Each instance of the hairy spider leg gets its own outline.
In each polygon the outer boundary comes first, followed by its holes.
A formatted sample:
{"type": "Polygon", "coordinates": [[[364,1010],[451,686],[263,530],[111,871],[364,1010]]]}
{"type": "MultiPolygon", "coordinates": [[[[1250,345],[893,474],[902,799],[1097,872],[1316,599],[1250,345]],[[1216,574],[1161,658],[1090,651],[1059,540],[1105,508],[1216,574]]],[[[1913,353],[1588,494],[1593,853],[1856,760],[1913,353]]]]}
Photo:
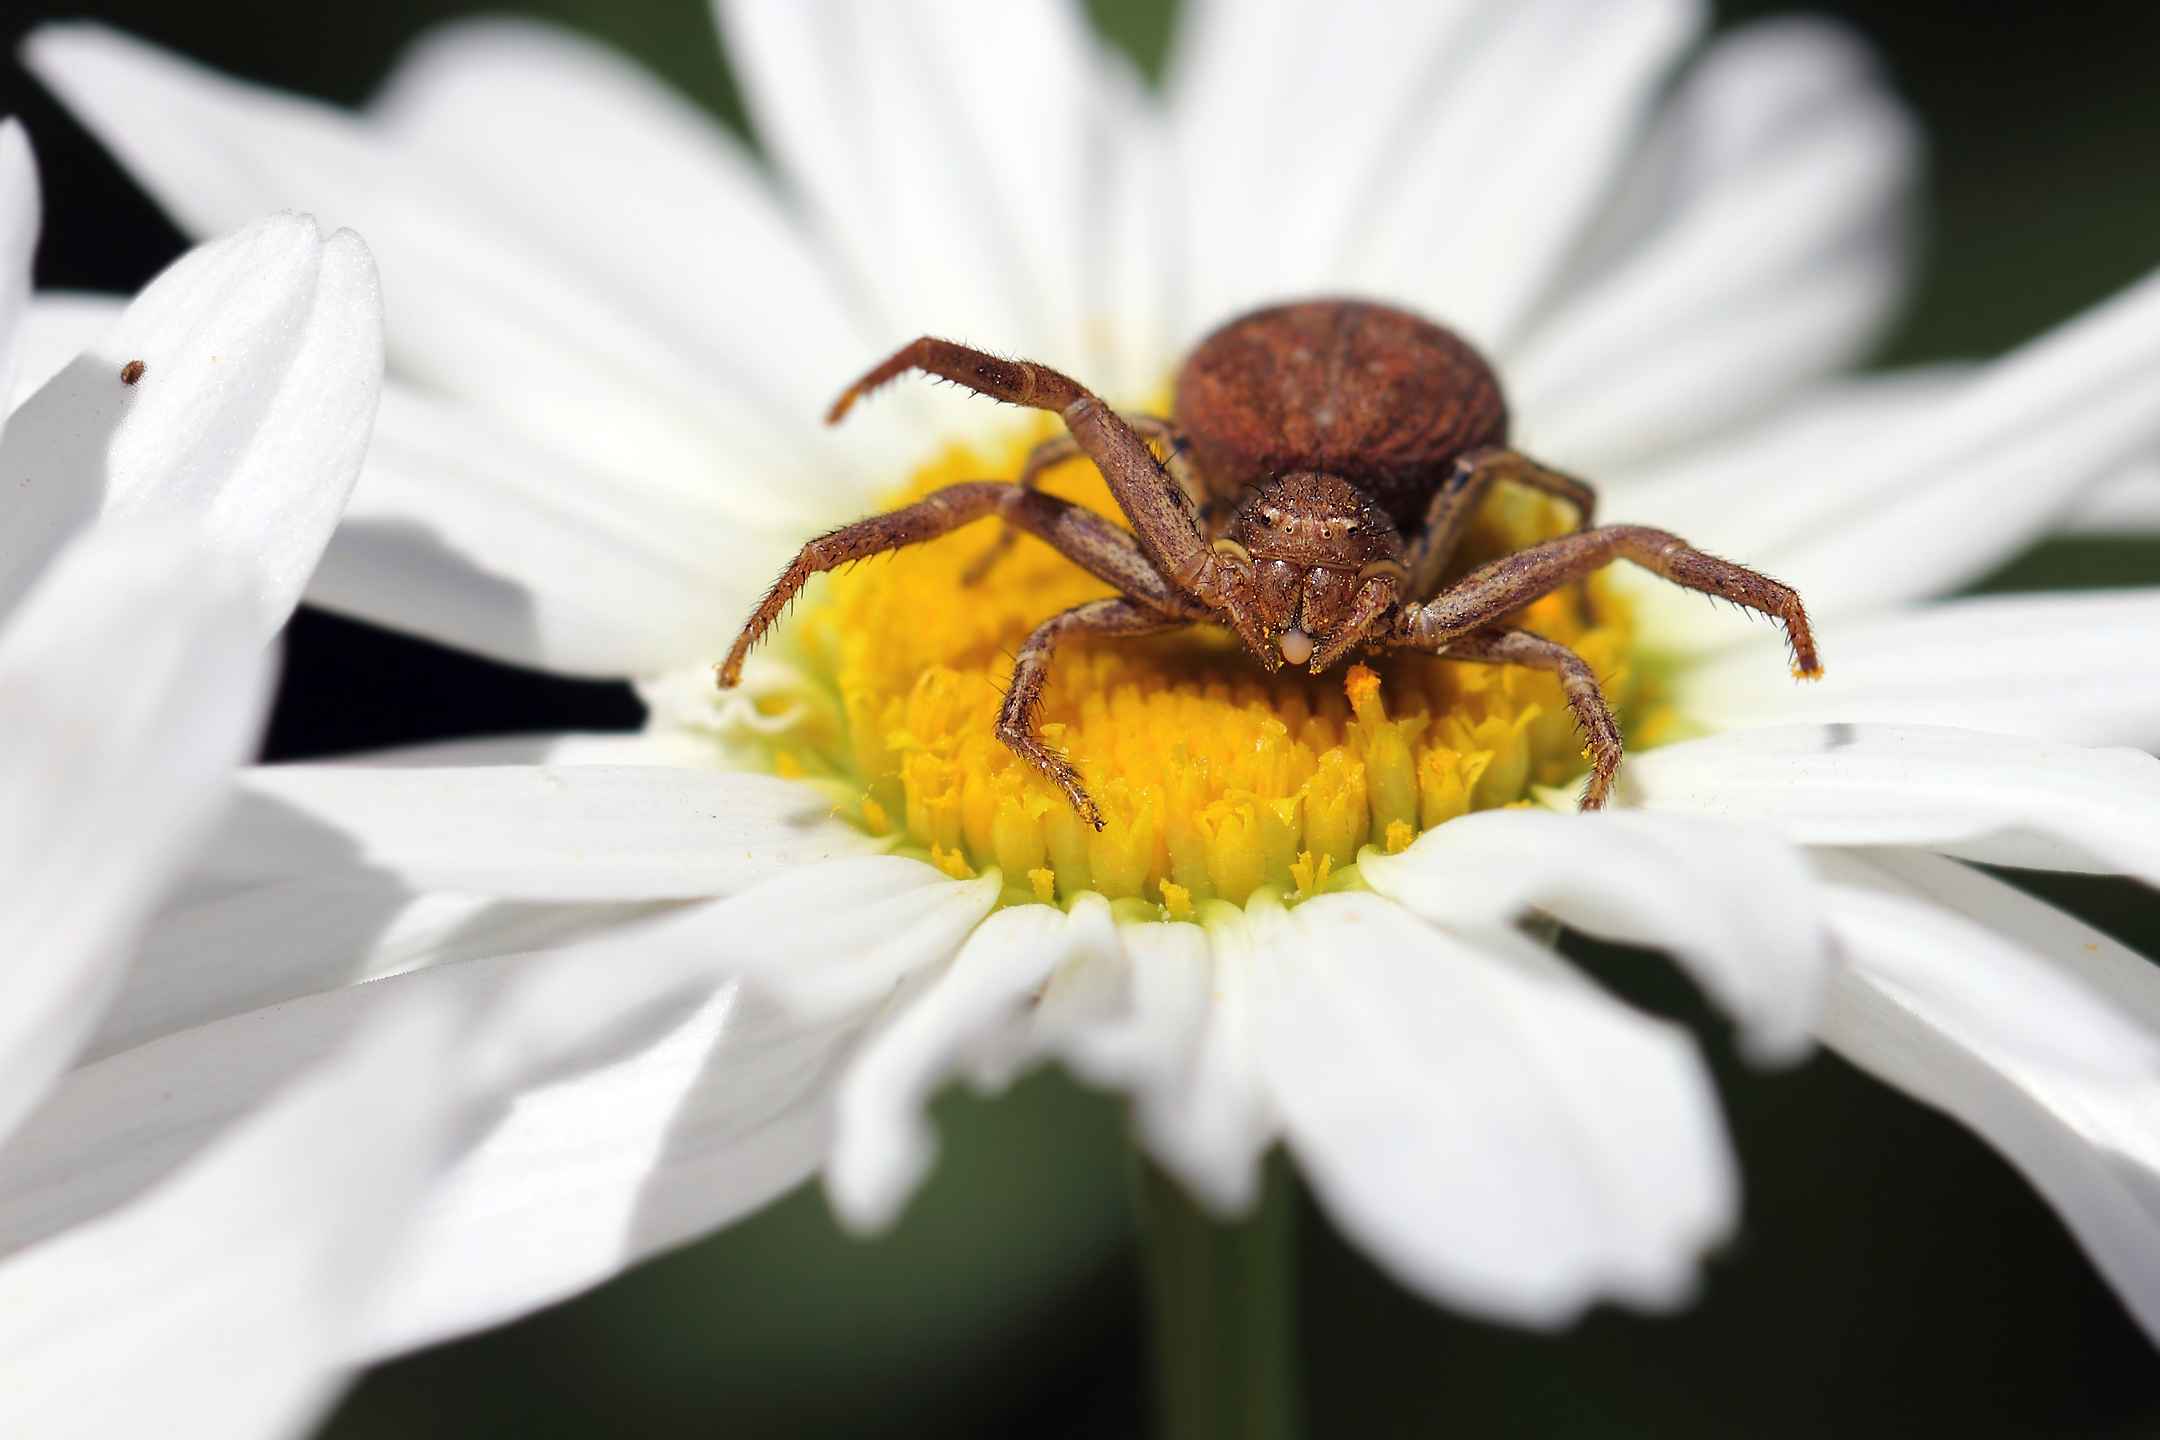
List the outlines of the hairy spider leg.
{"type": "Polygon", "coordinates": [[[1803,604],[1795,590],[1757,572],[1696,550],[1676,535],[1649,527],[1621,525],[1597,528],[1551,540],[1495,560],[1473,571],[1431,599],[1399,607],[1393,636],[1400,642],[1432,650],[1490,625],[1561,586],[1576,581],[1618,559],[1625,559],[1683,587],[1726,599],[1782,622],[1791,649],[1796,677],[1817,678],[1822,670],[1803,604]]]}
{"type": "Polygon", "coordinates": [[[1099,832],[1105,825],[1100,811],[1085,789],[1078,770],[1036,731],[1035,721],[1055,648],[1063,639],[1082,634],[1136,636],[1178,627],[1188,621],[1145,607],[1125,598],[1111,597],[1080,604],[1045,621],[1031,633],[1016,655],[1009,685],[996,724],[996,735],[1008,748],[1058,786],[1081,819],[1099,832]]]}
{"type": "Polygon", "coordinates": [[[905,346],[845,389],[828,412],[827,423],[837,423],[859,398],[913,369],[948,380],[996,400],[1059,413],[1081,450],[1096,464],[1147,556],[1170,584],[1224,616],[1262,666],[1272,672],[1282,664],[1260,618],[1249,565],[1213,547],[1200,525],[1196,506],[1126,421],[1077,381],[1045,366],[997,357],[951,341],[924,336],[905,346]]]}
{"type": "Polygon", "coordinates": [[[1084,569],[1132,598],[1136,605],[1185,621],[1209,618],[1207,609],[1169,587],[1129,532],[1084,507],[1040,491],[1023,490],[1006,481],[978,481],[946,486],[908,506],[840,527],[805,544],[755,608],[717,672],[721,689],[738,684],[744,660],[812,576],[857,560],[931,540],[989,515],[1001,515],[1011,526],[1038,536],[1084,569]]]}
{"type": "MultiPolygon", "coordinates": [[[[1198,512],[1204,512],[1209,497],[1186,455],[1187,442],[1167,418],[1144,414],[1122,414],[1122,418],[1137,433],[1159,445],[1165,453],[1162,463],[1198,512]]],[[[1084,454],[1077,440],[1070,433],[1042,441],[1031,450],[1015,483],[1026,489],[1037,488],[1044,473],[1084,454]]],[[[1020,532],[1008,527],[962,572],[961,583],[970,586],[980,583],[1017,541],[1020,532]]]]}
{"type": "Polygon", "coordinates": [[[1481,447],[1456,458],[1453,471],[1434,493],[1420,527],[1408,538],[1403,559],[1408,578],[1406,593],[1412,599],[1426,599],[1436,591],[1442,572],[1493,484],[1507,482],[1544,493],[1571,505],[1577,513],[1576,530],[1587,530],[1593,523],[1597,495],[1590,485],[1504,447],[1481,447]]]}
{"type": "MultiPolygon", "coordinates": [[[[1531,632],[1517,629],[1477,630],[1444,643],[1442,658],[1461,661],[1516,665],[1555,674],[1560,680],[1565,698],[1583,733],[1592,770],[1578,805],[1584,811],[1604,809],[1624,750],[1619,726],[1590,666],[1570,648],[1531,632]]],[[[1399,641],[1406,648],[1418,648],[1399,641]]]]}

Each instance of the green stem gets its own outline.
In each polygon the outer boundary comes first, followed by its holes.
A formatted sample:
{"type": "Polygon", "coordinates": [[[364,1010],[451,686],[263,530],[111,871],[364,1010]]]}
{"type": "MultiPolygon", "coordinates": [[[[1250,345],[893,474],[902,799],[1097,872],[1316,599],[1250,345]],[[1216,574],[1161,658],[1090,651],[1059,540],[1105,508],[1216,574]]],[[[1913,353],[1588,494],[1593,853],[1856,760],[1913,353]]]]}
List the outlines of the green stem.
{"type": "Polygon", "coordinates": [[[1177,1183],[1144,1158],[1136,1166],[1140,1231],[1152,1311],[1160,1435],[1173,1440],[1290,1440],[1302,1433],[1295,1323],[1296,1190],[1287,1164],[1277,1154],[1263,1168],[1261,1201],[1251,1215],[1233,1224],[1216,1219],[1197,1207],[1177,1183]]]}

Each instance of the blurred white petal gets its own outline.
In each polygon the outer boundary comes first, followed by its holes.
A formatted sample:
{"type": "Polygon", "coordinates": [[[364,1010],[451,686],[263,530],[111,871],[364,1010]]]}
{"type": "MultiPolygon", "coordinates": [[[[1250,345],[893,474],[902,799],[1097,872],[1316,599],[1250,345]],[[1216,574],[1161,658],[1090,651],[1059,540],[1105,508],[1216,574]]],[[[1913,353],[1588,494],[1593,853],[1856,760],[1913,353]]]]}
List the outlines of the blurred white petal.
{"type": "Polygon", "coordinates": [[[0,977],[0,1136],[16,1126],[97,1025],[151,910],[200,843],[225,800],[230,774],[254,742],[268,696],[270,668],[246,598],[221,584],[204,552],[182,530],[99,529],[73,544],[54,562],[0,637],[0,876],[0,954],[9,957],[0,977]]]}
{"type": "Polygon", "coordinates": [[[835,815],[832,801],[812,787],[771,777],[652,766],[577,765],[396,768],[366,766],[291,765],[260,767],[244,775],[239,803],[210,843],[197,874],[233,884],[317,873],[371,872],[419,891],[454,890],[506,899],[627,901],[696,898],[732,893],[765,878],[884,847],[835,815]]]}
{"type": "Polygon", "coordinates": [[[90,24],[39,28],[24,47],[25,63],[69,104],[187,230],[210,232],[274,205],[296,205],[363,230],[390,278],[388,351],[398,370],[532,432],[629,488],[655,488],[750,516],[792,510],[797,525],[829,520],[837,491],[813,416],[775,413],[704,352],[686,354],[619,294],[624,282],[572,269],[514,213],[496,209],[489,190],[438,154],[421,152],[347,112],[226,77],[135,39],[90,24]]]}
{"type": "MultiPolygon", "coordinates": [[[[1407,148],[1474,62],[1474,36],[1500,7],[1460,0],[1406,6],[1361,0],[1322,9],[1288,0],[1193,0],[1180,7],[1165,86],[1177,164],[1175,183],[1127,192],[1153,216],[1153,231],[1180,253],[1158,262],[1176,284],[1161,300],[1178,308],[1165,337],[1180,347],[1244,308],[1350,283],[1361,289],[1345,266],[1353,243],[1403,177],[1407,148]]],[[[1416,239],[1430,241],[1430,227],[1419,225],[1416,239]]]]}
{"type": "Polygon", "coordinates": [[[1722,37],[1690,71],[1664,109],[1555,301],[1510,359],[1505,375],[1527,446],[1555,463],[1594,473],[1702,436],[1861,356],[1886,326],[1909,266],[1910,213],[1920,160],[1916,127],[1863,44],[1840,27],[1790,17],[1747,26],[1722,37]]]}
{"type": "Polygon", "coordinates": [[[2065,519],[2065,529],[2084,534],[2148,536],[2160,530],[2160,463],[2147,459],[2136,462],[2119,475],[2096,486],[2075,503],[2065,519]]]}
{"type": "MultiPolygon", "coordinates": [[[[1535,0],[1483,10],[1471,43],[1461,47],[1447,73],[1428,89],[1431,109],[1413,121],[1356,216],[1363,245],[1342,273],[1362,290],[1396,296],[1501,356],[1511,353],[1524,325],[1612,189],[1671,71],[1707,23],[1705,7],[1690,0],[1535,0]]],[[[1281,95],[1304,97],[1295,81],[1281,95]]]]}
{"type": "Polygon", "coordinates": [[[37,169],[25,132],[17,119],[0,117],[0,425],[16,394],[17,375],[27,367],[21,356],[21,339],[26,320],[41,213],[37,169]]]}
{"type": "Polygon", "coordinates": [[[1729,1234],[1737,1215],[1737,1183],[1707,1072],[1685,1032],[1627,1010],[1525,940],[1501,930],[1468,942],[1441,935],[1377,896],[1324,896],[1275,916],[1265,948],[1262,1054],[1292,1150],[1323,1206],[1353,1240],[1424,1295],[1480,1315],[1556,1329],[1604,1297],[1664,1309],[1690,1299],[1701,1254],[1729,1234]]]}
{"type": "Polygon", "coordinates": [[[2030,738],[1935,726],[1833,723],[1766,727],[1667,746],[1630,758],[1621,770],[1620,793],[1625,800],[1658,809],[1695,811],[1767,826],[1800,844],[1857,846],[1913,846],[1987,862],[2033,868],[2121,873],[2160,883],[2160,758],[2130,749],[2090,748],[2030,738]]]}
{"type": "Polygon", "coordinates": [[[1690,718],[1714,729],[1816,720],[1922,725],[1977,725],[1993,732],[2090,744],[2160,748],[2160,668],[2148,663],[2147,649],[2160,628],[2160,590],[2083,591],[1961,599],[1893,611],[1837,626],[1828,674],[1821,681],[1795,686],[1788,673],[1782,646],[1774,637],[1721,653],[1679,672],[1673,698],[1690,718]]]}
{"type": "Polygon", "coordinates": [[[372,260],[357,238],[343,231],[325,241],[306,217],[277,216],[188,253],[148,286],[102,339],[15,410],[0,441],[0,471],[8,475],[6,529],[0,533],[0,612],[20,596],[64,539],[99,517],[203,531],[222,575],[249,593],[264,637],[285,623],[354,485],[375,410],[382,368],[380,302],[372,260]],[[122,384],[121,368],[136,359],[147,366],[138,384],[122,384]]]}
{"type": "Polygon", "coordinates": [[[387,391],[377,432],[345,517],[307,590],[312,604],[503,661],[565,674],[604,677],[643,675],[708,660],[804,536],[785,516],[750,524],[665,490],[632,490],[481,416],[395,385],[387,391]]]}
{"type": "Polygon", "coordinates": [[[859,1229],[878,1229],[891,1224],[935,1160],[936,1142],[923,1111],[943,1081],[960,1070],[1003,1029],[1019,1025],[1030,1001],[1064,956],[1071,919],[1053,906],[1023,904],[993,913],[972,931],[949,965],[912,997],[912,1002],[870,1040],[848,1068],[837,1092],[834,1145],[825,1172],[826,1190],[840,1218],[859,1229]]]}
{"type": "Polygon", "coordinates": [[[442,1095],[444,1064],[454,1037],[450,1016],[437,1008],[405,1007],[387,1016],[256,1114],[216,1140],[165,1185],[0,1267],[0,1431],[26,1437],[177,1435],[239,1440],[304,1434],[344,1381],[366,1298],[414,1206],[445,1156],[460,1116],[442,1095]]]}
{"type": "Polygon", "coordinates": [[[1841,899],[1831,917],[1850,964],[1833,988],[1823,1038],[1865,1070],[1961,1120],[2018,1167],[2055,1209],[2148,1334],[2160,1340],[2160,1262],[2160,1078],[2151,1059],[2160,1042],[2160,969],[2096,931],[1975,871],[1925,857],[1877,855],[1838,862],[1859,903],[1872,907],[1903,896],[1897,923],[1881,923],[1881,914],[1857,916],[1841,899]],[[2095,1026],[2092,1003],[2064,1006],[2061,990],[2076,983],[2114,1003],[2119,1019],[2095,1026]]]}
{"type": "MultiPolygon", "coordinates": [[[[721,373],[762,407],[807,431],[856,366],[867,366],[890,337],[865,328],[837,279],[782,204],[770,179],[731,132],[627,58],[573,31],[519,19],[492,17],[450,23],[425,33],[400,60],[371,111],[393,142],[429,159],[486,194],[490,206],[602,292],[615,294],[678,350],[721,373]]],[[[922,447],[928,438],[919,429],[893,429],[883,418],[906,416],[905,407],[880,407],[836,436],[858,455],[922,447]]],[[[1069,292],[1074,265],[1049,278],[1069,292]]],[[[844,488],[833,492],[834,503],[867,499],[844,488]]],[[[1039,139],[1032,127],[1007,127],[1039,139]]]]}
{"type": "Polygon", "coordinates": [[[1398,856],[1367,850],[1359,858],[1359,873],[1374,890],[1443,929],[1454,931],[1511,919],[1532,907],[1598,938],[1669,951],[1742,1026],[1752,1049],[1766,1059],[1791,1059],[1807,1046],[1828,970],[1815,886],[1798,852],[1761,830],[1684,816],[1618,811],[1594,816],[1497,809],[1463,817],[1427,833],[1398,856]]]}

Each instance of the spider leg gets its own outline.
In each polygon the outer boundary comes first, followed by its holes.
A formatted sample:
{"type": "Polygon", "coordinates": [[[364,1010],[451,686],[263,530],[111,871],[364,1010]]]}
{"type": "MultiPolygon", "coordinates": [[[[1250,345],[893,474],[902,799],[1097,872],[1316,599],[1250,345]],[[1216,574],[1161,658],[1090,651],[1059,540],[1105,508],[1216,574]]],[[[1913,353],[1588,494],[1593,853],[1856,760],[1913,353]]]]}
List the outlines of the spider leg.
{"type": "Polygon", "coordinates": [[[930,540],[992,514],[1002,515],[1015,528],[1037,535],[1090,573],[1131,596],[1137,606],[1186,620],[1207,618],[1207,610],[1169,586],[1128,531],[1093,512],[1055,496],[998,480],[949,485],[910,505],[841,527],[806,543],[757,605],[717,672],[722,689],[737,684],[746,655],[778,619],[810,577],[871,556],[930,540]]]}
{"type": "Polygon", "coordinates": [[[1502,447],[1483,447],[1458,457],[1453,471],[1434,494],[1420,527],[1410,536],[1403,559],[1409,578],[1406,594],[1417,599],[1432,595],[1440,576],[1493,483],[1506,482],[1536,490],[1569,504],[1577,511],[1577,530],[1589,528],[1593,522],[1597,493],[1585,482],[1544,466],[1518,452],[1502,447]]]}
{"type": "Polygon", "coordinates": [[[1394,634],[1415,646],[1434,649],[1493,623],[1546,594],[1622,558],[1687,588],[1722,598],[1780,621],[1787,633],[1797,678],[1815,678],[1822,670],[1801,598],[1789,587],[1745,567],[1705,554],[1668,532],[1640,526],[1620,525],[1587,530],[1552,540],[1489,562],[1423,603],[1400,607],[1394,634]]]}
{"type": "Polygon", "coordinates": [[[996,400],[1059,413],[1081,450],[1096,464],[1148,558],[1172,585],[1225,616],[1255,657],[1271,671],[1281,666],[1259,611],[1249,562],[1214,547],[1201,528],[1197,506],[1129,424],[1084,386],[1055,370],[1029,362],[1003,359],[954,342],[923,336],[905,346],[844,390],[827,415],[828,423],[837,423],[859,398],[912,369],[946,379],[996,400]]]}
{"type": "MultiPolygon", "coordinates": [[[[1122,416],[1135,432],[1161,446],[1166,453],[1163,465],[1197,509],[1208,497],[1185,455],[1187,443],[1166,418],[1143,414],[1122,416]]],[[[1015,483],[1025,489],[1036,489],[1045,473],[1084,454],[1078,442],[1070,433],[1043,441],[1031,450],[1015,483]]],[[[1020,533],[1008,527],[962,572],[962,584],[977,585],[1013,546],[1020,533]]]]}
{"type": "Polygon", "coordinates": [[[1618,724],[1590,666],[1570,648],[1525,630],[1487,628],[1444,643],[1441,657],[1454,660],[1517,665],[1552,673],[1559,678],[1567,702],[1585,736],[1585,753],[1592,770],[1580,800],[1581,810],[1597,810],[1605,807],[1622,754],[1622,741],[1618,724]]]}
{"type": "Polygon", "coordinates": [[[1100,811],[1086,791],[1077,768],[1038,734],[1034,721],[1048,677],[1049,666],[1056,646],[1067,637],[1085,634],[1133,636],[1174,628],[1187,622],[1118,596],[1083,603],[1048,619],[1030,634],[1015,657],[1010,683],[996,723],[996,735],[1005,745],[1059,788],[1081,819],[1099,832],[1105,825],[1100,811]]]}

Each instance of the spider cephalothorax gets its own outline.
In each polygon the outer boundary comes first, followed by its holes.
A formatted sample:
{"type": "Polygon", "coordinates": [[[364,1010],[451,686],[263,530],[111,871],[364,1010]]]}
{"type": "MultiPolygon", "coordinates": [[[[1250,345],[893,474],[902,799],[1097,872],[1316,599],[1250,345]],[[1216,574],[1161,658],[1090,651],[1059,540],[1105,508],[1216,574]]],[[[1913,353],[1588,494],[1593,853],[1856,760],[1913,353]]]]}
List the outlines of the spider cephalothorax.
{"type": "MultiPolygon", "coordinates": [[[[1063,373],[926,336],[908,345],[842,393],[828,417],[836,422],[862,394],[917,369],[1000,400],[1060,413],[1069,434],[1036,447],[1015,483],[988,480],[948,486],[911,505],[834,530],[805,546],[753,613],[718,672],[723,687],[737,683],[745,657],[811,575],[863,557],[934,538],[991,514],[1043,540],[1121,593],[1049,617],[1021,646],[997,727],[1003,743],[1060,787],[1078,813],[1099,829],[1103,822],[1072,764],[1038,735],[1032,721],[1056,644],[1073,634],[1138,635],[1206,621],[1228,626],[1268,671],[1287,663],[1321,673],[1355,651],[1394,648],[1488,663],[1521,665],[1555,674],[1585,735],[1592,767],[1581,805],[1603,806],[1622,754],[1618,728],[1589,667],[1565,646],[1503,622],[1526,604],[1619,558],[1782,621],[1799,675],[1820,673],[1802,602],[1790,588],[1645,526],[1592,527],[1593,490],[1506,447],[1508,417],[1496,377],[1475,350],[1448,330],[1396,309],[1355,301],[1314,301],[1266,308],[1228,323],[1200,344],[1179,371],[1173,419],[1121,416],[1063,373]],[[1485,494],[1499,481],[1529,487],[1572,505],[1579,529],[1480,566],[1442,588],[1441,576],[1485,494]],[[1130,530],[1035,488],[1045,469],[1083,453],[1097,466],[1130,523],[1130,530]],[[1143,436],[1158,439],[1169,457],[1159,461],[1143,436]]],[[[970,572],[980,580],[1011,533],[970,572]]]]}

